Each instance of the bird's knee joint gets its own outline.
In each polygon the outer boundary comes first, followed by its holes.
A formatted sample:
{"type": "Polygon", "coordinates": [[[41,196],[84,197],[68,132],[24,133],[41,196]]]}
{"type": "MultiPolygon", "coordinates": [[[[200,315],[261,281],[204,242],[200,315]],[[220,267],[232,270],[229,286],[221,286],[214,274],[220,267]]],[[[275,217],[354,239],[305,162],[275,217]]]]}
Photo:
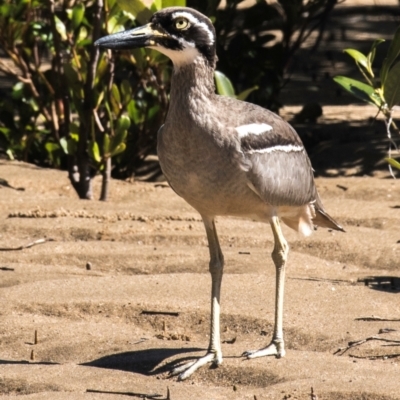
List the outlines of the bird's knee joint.
{"type": "Polygon", "coordinates": [[[223,257],[219,259],[212,259],[210,262],[209,266],[209,270],[211,274],[222,274],[224,266],[224,261],[223,257]]]}
{"type": "Polygon", "coordinates": [[[273,252],[272,253],[272,258],[276,266],[283,266],[286,262],[288,257],[289,247],[290,246],[286,245],[279,248],[274,248],[273,252]]]}

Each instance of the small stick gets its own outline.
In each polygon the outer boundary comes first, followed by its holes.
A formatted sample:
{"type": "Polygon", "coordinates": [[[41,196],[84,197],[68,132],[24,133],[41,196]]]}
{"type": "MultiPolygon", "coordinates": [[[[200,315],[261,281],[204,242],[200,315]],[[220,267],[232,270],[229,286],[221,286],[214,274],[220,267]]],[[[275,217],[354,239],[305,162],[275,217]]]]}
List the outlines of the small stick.
{"type": "Polygon", "coordinates": [[[141,338],[140,340],[132,343],[133,345],[142,343],[146,341],[147,340],[149,339],[146,338],[141,338]]]}
{"type": "Polygon", "coordinates": [[[34,339],[34,343],[35,345],[38,344],[38,334],[37,330],[35,330],[34,339]]]}
{"type": "Polygon", "coordinates": [[[144,310],[142,310],[141,314],[146,315],[162,315],[175,316],[175,317],[179,316],[179,312],[160,311],[144,310]]]}
{"type": "MultiPolygon", "coordinates": [[[[86,389],[86,392],[93,393],[110,394],[119,395],[123,395],[132,397],[136,397],[144,399],[158,399],[162,397],[162,395],[156,393],[154,394],[149,394],[130,392],[116,392],[99,390],[91,389],[86,389]]],[[[168,391],[167,394],[168,396],[168,391]]]]}
{"type": "Polygon", "coordinates": [[[398,354],[391,354],[379,355],[365,356],[349,355],[349,357],[360,359],[367,359],[371,360],[380,359],[384,359],[395,358],[400,357],[400,353],[396,353],[398,354]]]}
{"type": "Polygon", "coordinates": [[[371,336],[361,340],[349,342],[347,347],[338,349],[334,354],[338,354],[341,350],[343,352],[339,355],[341,356],[342,355],[350,349],[357,346],[361,345],[369,341],[374,340],[382,341],[386,342],[395,343],[399,343],[400,345],[400,340],[387,339],[385,338],[375,336],[371,336]]]}
{"type": "Polygon", "coordinates": [[[337,188],[344,190],[342,191],[347,191],[348,189],[348,187],[341,185],[337,184],[336,187],[339,187],[337,188]]]}
{"type": "Polygon", "coordinates": [[[0,270],[7,271],[15,271],[15,269],[14,268],[4,267],[0,267],[0,270]]]}
{"type": "Polygon", "coordinates": [[[311,396],[311,400],[318,400],[318,397],[315,393],[314,395],[314,391],[313,387],[311,387],[311,391],[310,396],[311,396]]]}
{"type": "Polygon", "coordinates": [[[250,255],[251,253],[247,251],[239,251],[238,254],[243,255],[250,255]]]}
{"type": "Polygon", "coordinates": [[[372,316],[371,317],[367,316],[365,317],[363,317],[355,318],[356,321],[383,321],[396,322],[400,322],[400,318],[384,318],[372,316]]]}
{"type": "Polygon", "coordinates": [[[50,239],[44,238],[43,239],[39,239],[28,244],[17,247],[0,247],[0,251],[16,251],[26,249],[34,246],[37,245],[45,243],[45,242],[54,241],[54,239],[48,238],[50,239]]]}
{"type": "Polygon", "coordinates": [[[233,344],[235,343],[237,338],[235,337],[229,340],[225,340],[221,342],[224,344],[233,344]]]}
{"type": "Polygon", "coordinates": [[[35,355],[34,350],[31,351],[30,360],[33,360],[31,361],[35,360],[35,355]]]}
{"type": "Polygon", "coordinates": [[[305,277],[306,278],[298,277],[290,277],[287,279],[299,280],[312,281],[321,282],[340,283],[344,283],[353,284],[354,282],[350,280],[334,279],[323,278],[305,277]]]}

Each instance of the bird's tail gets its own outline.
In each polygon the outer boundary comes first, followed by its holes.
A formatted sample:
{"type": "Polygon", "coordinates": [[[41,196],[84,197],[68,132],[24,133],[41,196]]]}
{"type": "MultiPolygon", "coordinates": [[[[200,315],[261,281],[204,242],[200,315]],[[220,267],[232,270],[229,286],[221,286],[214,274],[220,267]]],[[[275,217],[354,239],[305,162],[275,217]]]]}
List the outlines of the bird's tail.
{"type": "Polygon", "coordinates": [[[314,204],[315,212],[315,216],[313,220],[314,225],[331,229],[339,231],[346,232],[345,231],[341,225],[339,224],[325,211],[318,193],[316,193],[316,200],[314,204]]]}

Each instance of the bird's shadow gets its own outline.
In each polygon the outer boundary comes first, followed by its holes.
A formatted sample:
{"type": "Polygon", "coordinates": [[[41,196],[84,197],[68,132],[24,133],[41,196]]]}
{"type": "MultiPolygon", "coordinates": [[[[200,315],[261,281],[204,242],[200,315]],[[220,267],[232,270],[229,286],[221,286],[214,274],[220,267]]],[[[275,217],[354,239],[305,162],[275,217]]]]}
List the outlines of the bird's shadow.
{"type": "Polygon", "coordinates": [[[180,354],[183,354],[205,350],[200,348],[181,348],[177,349],[165,348],[154,348],[152,349],[148,349],[121,353],[109,355],[82,364],[80,365],[102,368],[126,371],[140,374],[148,376],[155,375],[171,371],[175,366],[194,359],[196,357],[188,355],[179,358],[175,358],[168,362],[164,362],[169,358],[174,357],[180,354]]]}
{"type": "Polygon", "coordinates": [[[400,293],[400,277],[388,276],[371,276],[364,278],[365,285],[372,289],[392,293],[400,293]]]}

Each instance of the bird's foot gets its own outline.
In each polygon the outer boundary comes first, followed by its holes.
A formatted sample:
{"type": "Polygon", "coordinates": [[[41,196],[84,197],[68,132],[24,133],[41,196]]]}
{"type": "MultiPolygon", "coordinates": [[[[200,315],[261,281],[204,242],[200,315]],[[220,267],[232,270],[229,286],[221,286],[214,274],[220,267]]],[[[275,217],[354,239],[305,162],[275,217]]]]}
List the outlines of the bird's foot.
{"type": "Polygon", "coordinates": [[[222,362],[222,354],[208,351],[206,355],[197,359],[197,360],[186,363],[175,368],[170,372],[170,376],[178,376],[178,381],[184,380],[191,376],[196,370],[208,363],[211,363],[216,366],[220,365],[222,362]]]}
{"type": "Polygon", "coordinates": [[[247,351],[242,354],[242,356],[247,358],[248,359],[256,358],[266,356],[276,356],[276,358],[280,358],[285,356],[284,340],[272,340],[272,341],[269,345],[264,348],[257,350],[253,350],[247,351]]]}

